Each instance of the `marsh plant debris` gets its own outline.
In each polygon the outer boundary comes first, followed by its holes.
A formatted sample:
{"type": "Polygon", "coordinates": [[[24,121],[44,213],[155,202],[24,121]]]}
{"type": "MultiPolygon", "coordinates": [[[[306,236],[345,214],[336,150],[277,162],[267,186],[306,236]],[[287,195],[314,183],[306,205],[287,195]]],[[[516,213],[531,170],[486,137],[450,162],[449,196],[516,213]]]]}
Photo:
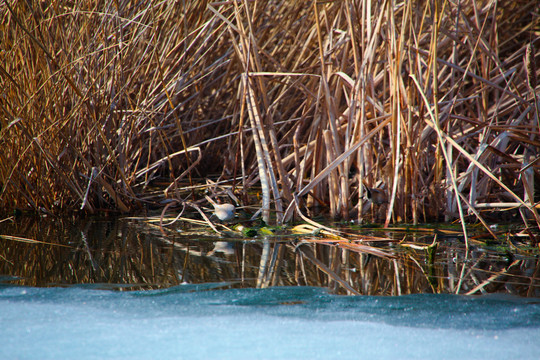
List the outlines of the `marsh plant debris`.
{"type": "Polygon", "coordinates": [[[332,226],[341,230],[340,236],[306,224],[289,227],[254,226],[248,237],[239,230],[225,231],[221,236],[203,226],[184,220],[178,220],[175,226],[161,227],[157,217],[142,219],[127,218],[112,220],[88,218],[82,221],[66,221],[30,217],[0,224],[0,233],[13,235],[0,235],[0,283],[28,286],[78,286],[100,289],[129,290],[166,288],[183,284],[198,286],[202,290],[211,283],[211,288],[267,288],[279,286],[308,286],[323,287],[332,293],[355,295],[401,295],[423,293],[475,295],[501,293],[532,297],[540,297],[538,249],[530,246],[511,228],[499,229],[508,236],[506,242],[493,242],[480,225],[471,229],[471,242],[467,252],[462,231],[440,227],[391,227],[386,229],[342,224],[332,226]]]}

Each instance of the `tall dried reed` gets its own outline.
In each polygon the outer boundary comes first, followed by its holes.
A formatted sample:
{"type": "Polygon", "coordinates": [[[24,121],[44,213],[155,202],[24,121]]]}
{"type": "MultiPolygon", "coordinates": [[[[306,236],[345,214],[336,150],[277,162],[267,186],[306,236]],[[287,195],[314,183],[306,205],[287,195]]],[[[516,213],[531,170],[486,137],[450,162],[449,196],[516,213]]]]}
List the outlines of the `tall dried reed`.
{"type": "Polygon", "coordinates": [[[195,178],[217,174],[244,195],[256,184],[261,187],[263,217],[268,221],[275,212],[278,224],[307,209],[328,212],[334,217],[363,219],[372,216],[384,222],[450,220],[486,222],[485,217],[509,209],[508,220],[517,215],[540,226],[534,183],[538,182],[539,137],[536,46],[540,46],[540,7],[537,1],[504,2],[353,0],[300,2],[278,1],[216,1],[156,2],[117,1],[26,2],[6,1],[0,4],[0,98],[0,205],[2,209],[27,208],[56,212],[83,208],[88,213],[105,208],[127,212],[136,210],[146,203],[157,203],[165,197],[188,198],[195,178]],[[367,199],[366,192],[381,194],[381,201],[367,199]],[[149,185],[163,185],[167,192],[153,192],[149,185]]]}

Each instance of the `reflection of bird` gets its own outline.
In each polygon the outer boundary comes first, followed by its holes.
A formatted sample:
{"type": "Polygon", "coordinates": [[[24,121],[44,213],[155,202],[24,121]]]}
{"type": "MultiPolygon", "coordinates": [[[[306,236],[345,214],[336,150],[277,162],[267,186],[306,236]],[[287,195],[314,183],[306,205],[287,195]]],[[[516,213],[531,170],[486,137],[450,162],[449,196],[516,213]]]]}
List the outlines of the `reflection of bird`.
{"type": "Polygon", "coordinates": [[[382,204],[387,202],[387,199],[386,194],[383,189],[375,188],[371,188],[367,186],[363,185],[366,190],[366,197],[370,200],[375,204],[382,204]]]}
{"type": "Polygon", "coordinates": [[[230,242],[222,241],[216,241],[214,244],[214,249],[208,253],[209,256],[213,255],[217,253],[222,253],[225,255],[233,255],[235,254],[234,243],[230,242]]]}
{"type": "Polygon", "coordinates": [[[210,196],[205,195],[206,199],[212,204],[214,208],[214,212],[217,218],[222,221],[227,221],[232,220],[235,216],[235,211],[236,209],[234,205],[230,204],[218,204],[209,197],[210,196]]]}

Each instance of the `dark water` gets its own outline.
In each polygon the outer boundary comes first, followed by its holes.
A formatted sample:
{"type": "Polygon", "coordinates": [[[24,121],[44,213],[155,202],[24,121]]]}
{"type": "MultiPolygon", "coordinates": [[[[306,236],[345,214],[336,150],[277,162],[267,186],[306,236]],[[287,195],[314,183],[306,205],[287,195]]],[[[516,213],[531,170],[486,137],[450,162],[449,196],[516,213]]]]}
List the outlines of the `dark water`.
{"type": "Polygon", "coordinates": [[[0,282],[29,286],[70,286],[76,284],[85,284],[96,288],[128,290],[166,288],[182,284],[227,283],[229,288],[262,288],[280,286],[311,286],[322,287],[335,294],[398,295],[426,293],[475,294],[502,293],[530,297],[540,297],[538,248],[530,247],[509,228],[499,234],[501,241],[495,242],[476,228],[470,229],[473,236],[469,242],[469,251],[465,252],[465,242],[459,231],[423,227],[409,228],[402,227],[385,230],[372,228],[368,229],[338,224],[352,241],[338,244],[323,234],[296,236],[290,228],[277,230],[269,235],[260,234],[250,238],[230,231],[218,236],[208,228],[181,221],[160,229],[158,222],[147,219],[87,219],[75,221],[30,217],[0,222],[0,276],[0,282]],[[384,241],[365,241],[360,244],[383,251],[386,257],[346,246],[359,244],[358,239],[368,239],[373,235],[384,241]]]}

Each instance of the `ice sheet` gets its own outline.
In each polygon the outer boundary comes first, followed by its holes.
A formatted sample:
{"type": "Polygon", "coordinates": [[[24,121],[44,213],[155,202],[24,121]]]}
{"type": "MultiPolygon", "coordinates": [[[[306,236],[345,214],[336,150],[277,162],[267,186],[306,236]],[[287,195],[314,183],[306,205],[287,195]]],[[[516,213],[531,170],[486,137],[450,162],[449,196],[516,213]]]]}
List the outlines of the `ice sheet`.
{"type": "Polygon", "coordinates": [[[212,286],[200,287],[187,285],[164,290],[133,292],[107,291],[73,287],[67,288],[48,288],[0,287],[0,359],[335,359],[513,359],[540,359],[540,301],[510,297],[490,296],[477,298],[445,295],[416,295],[397,297],[350,297],[329,295],[323,289],[303,287],[292,288],[211,290],[212,286]]]}

